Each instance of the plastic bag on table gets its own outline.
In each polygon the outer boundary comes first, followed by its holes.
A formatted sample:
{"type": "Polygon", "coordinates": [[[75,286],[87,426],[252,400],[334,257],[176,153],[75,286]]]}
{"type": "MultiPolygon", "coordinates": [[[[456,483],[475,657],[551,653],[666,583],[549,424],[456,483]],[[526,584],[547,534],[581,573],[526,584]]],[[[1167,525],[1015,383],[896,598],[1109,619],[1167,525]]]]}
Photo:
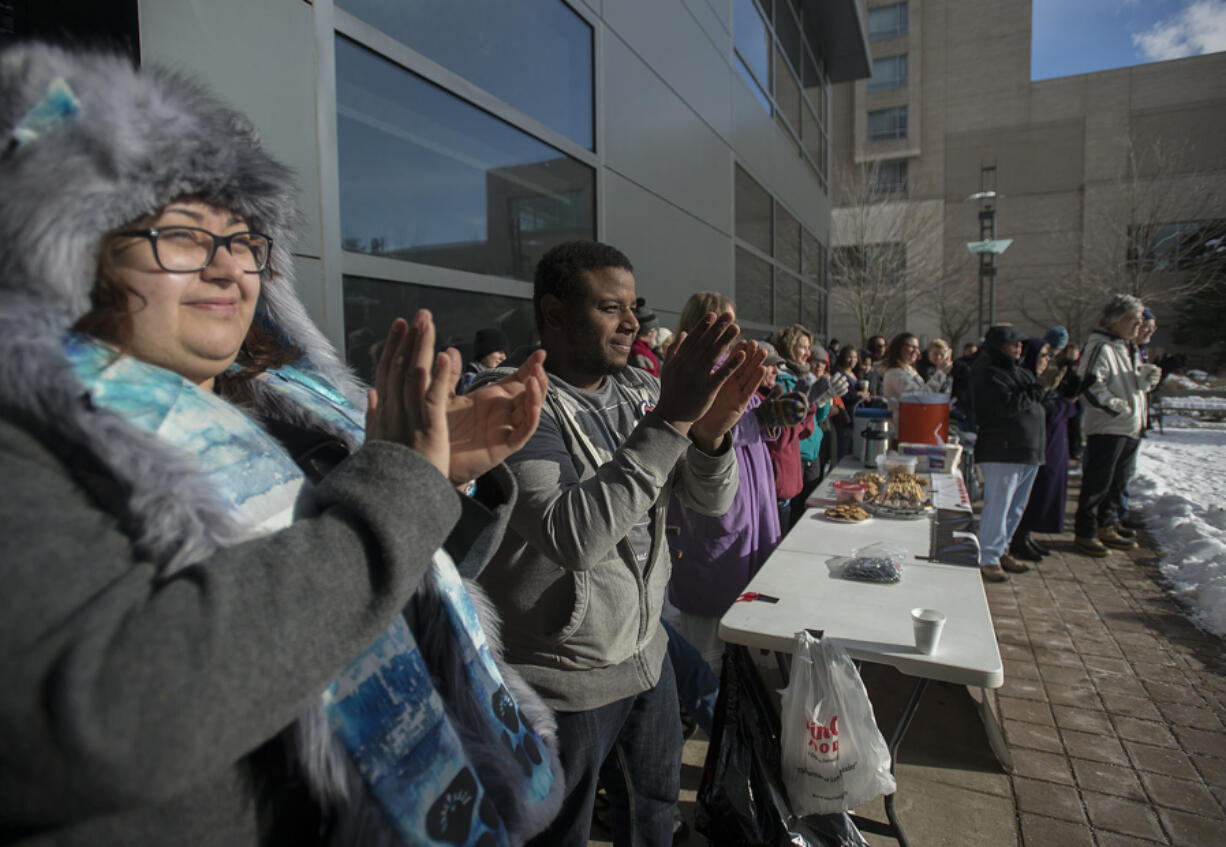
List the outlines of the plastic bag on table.
{"type": "Polygon", "coordinates": [[[883,543],[877,543],[852,551],[852,558],[845,564],[842,574],[843,578],[886,583],[897,583],[901,577],[901,567],[909,552],[904,547],[883,543]]]}
{"type": "Polygon", "coordinates": [[[858,672],[844,649],[803,631],[796,633],[790,681],[782,696],[782,773],[792,805],[800,814],[825,814],[853,809],[896,789],[888,747],[876,723],[870,701],[858,672]]]}
{"type": "Polygon", "coordinates": [[[772,696],[768,693],[746,648],[728,644],[723,655],[720,691],[715,711],[715,721],[698,793],[697,831],[705,835],[713,847],[742,847],[746,845],[793,845],[797,847],[869,847],[847,813],[805,817],[796,816],[790,805],[780,772],[780,722],[772,696]]]}

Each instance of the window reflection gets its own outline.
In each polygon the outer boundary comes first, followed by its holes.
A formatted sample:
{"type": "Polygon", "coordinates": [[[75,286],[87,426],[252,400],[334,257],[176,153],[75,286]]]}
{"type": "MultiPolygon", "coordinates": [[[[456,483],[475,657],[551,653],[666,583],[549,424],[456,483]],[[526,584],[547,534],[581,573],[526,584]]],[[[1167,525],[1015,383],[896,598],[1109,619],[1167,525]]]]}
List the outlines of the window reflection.
{"type": "Polygon", "coordinates": [[[591,26],[560,0],[517,0],[513,3],[471,0],[338,0],[338,6],[551,128],[590,149],[593,145],[593,35],[591,26]]]}
{"type": "Polygon", "coordinates": [[[798,221],[780,205],[776,203],[776,235],[774,256],[783,265],[791,270],[799,271],[801,267],[801,227],[798,221]]]}
{"type": "Polygon", "coordinates": [[[800,321],[817,334],[823,334],[826,303],[826,258],[824,245],[738,164],[735,168],[735,185],[736,241],[747,246],[736,248],[736,299],[739,316],[746,320],[779,326],[800,321]]]}
{"type": "Polygon", "coordinates": [[[761,87],[767,90],[771,89],[771,35],[754,0],[736,0],[734,10],[734,33],[735,45],[744,63],[756,78],[761,87]]]}
{"type": "Polygon", "coordinates": [[[735,168],[735,190],[734,201],[736,225],[735,233],[737,238],[746,242],[768,254],[772,253],[772,199],[769,193],[738,165],[735,168]]]}
{"type": "Polygon", "coordinates": [[[742,248],[737,247],[736,252],[735,277],[735,297],[738,319],[769,324],[772,320],[772,300],[771,265],[742,248]]]}
{"type": "Polygon", "coordinates": [[[363,380],[371,381],[381,346],[395,317],[411,318],[420,307],[432,311],[437,333],[438,349],[454,346],[460,349],[466,363],[472,359],[472,339],[478,329],[492,327],[501,329],[513,349],[536,341],[532,300],[413,284],[389,282],[354,276],[344,276],[345,358],[363,380]]]}
{"type": "Polygon", "coordinates": [[[800,302],[800,279],[776,267],[774,291],[775,295],[775,324],[789,324],[799,322],[801,313],[800,302]]]}
{"type": "Polygon", "coordinates": [[[336,44],[340,205],[344,249],[467,271],[530,280],[537,261],[550,247],[563,241],[594,238],[594,173],[591,168],[340,36],[336,44]]]}

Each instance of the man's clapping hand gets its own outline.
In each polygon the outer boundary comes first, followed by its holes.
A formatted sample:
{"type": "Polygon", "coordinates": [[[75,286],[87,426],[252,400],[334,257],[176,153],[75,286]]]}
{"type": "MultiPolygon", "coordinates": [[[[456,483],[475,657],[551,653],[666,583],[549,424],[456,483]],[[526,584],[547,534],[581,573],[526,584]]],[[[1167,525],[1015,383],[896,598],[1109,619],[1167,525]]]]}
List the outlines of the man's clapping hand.
{"type": "MultiPolygon", "coordinates": [[[[717,316],[708,312],[691,335],[682,331],[670,349],[661,371],[661,390],[656,410],[665,421],[684,434],[689,434],[692,426],[707,413],[724,384],[747,360],[745,349],[738,349],[718,368],[714,367],[726,348],[736,340],[739,330],[729,313],[717,316]]],[[[704,437],[709,436],[714,427],[702,429],[704,437]]]]}
{"type": "MultiPolygon", "coordinates": [[[[447,416],[450,439],[450,480],[457,485],[463,485],[487,472],[523,446],[536,430],[548,381],[543,367],[545,352],[538,349],[513,374],[498,382],[450,399],[447,416]]],[[[454,349],[447,351],[459,357],[454,349]]]]}
{"type": "Polygon", "coordinates": [[[709,409],[692,427],[690,433],[695,442],[703,449],[712,452],[719,449],[725,435],[743,415],[748,404],[766,373],[763,363],[767,354],[765,348],[759,348],[755,342],[747,341],[738,344],[733,356],[744,353],[746,357],[720,388],[709,409]]]}

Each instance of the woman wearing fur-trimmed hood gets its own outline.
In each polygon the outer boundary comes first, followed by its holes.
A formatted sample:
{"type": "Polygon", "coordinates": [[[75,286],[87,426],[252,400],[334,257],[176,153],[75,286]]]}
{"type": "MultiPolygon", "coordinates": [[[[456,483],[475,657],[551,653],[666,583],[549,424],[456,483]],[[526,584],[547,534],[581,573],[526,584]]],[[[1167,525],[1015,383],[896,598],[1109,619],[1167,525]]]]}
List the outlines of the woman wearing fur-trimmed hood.
{"type": "Polygon", "coordinates": [[[471,578],[500,537],[514,483],[497,465],[535,429],[545,380],[539,355],[505,382],[459,401],[448,396],[459,370],[454,350],[434,357],[431,316],[395,322],[377,372],[378,403],[370,403],[294,294],[290,246],[295,194],[290,172],[265,152],[251,124],[181,74],[132,68],[124,59],[29,44],[0,51],[0,470],[8,485],[0,497],[0,674],[0,829],[7,844],[519,844],[550,822],[562,790],[548,709],[500,660],[495,627],[471,578]],[[467,448],[451,448],[448,423],[464,425],[467,448]],[[460,497],[455,485],[481,476],[475,498],[460,497]]]}

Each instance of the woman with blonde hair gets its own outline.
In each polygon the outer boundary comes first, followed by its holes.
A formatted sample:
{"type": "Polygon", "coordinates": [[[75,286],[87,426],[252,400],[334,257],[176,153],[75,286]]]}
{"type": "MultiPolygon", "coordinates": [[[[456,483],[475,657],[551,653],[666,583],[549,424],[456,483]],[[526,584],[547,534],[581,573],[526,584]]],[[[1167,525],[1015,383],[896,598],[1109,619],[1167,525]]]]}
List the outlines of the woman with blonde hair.
{"type": "Polygon", "coordinates": [[[932,376],[933,372],[939,370],[943,367],[947,367],[952,371],[952,349],[948,342],[941,338],[936,338],[930,342],[924,354],[916,364],[916,369],[922,379],[928,381],[932,376]]]}
{"type": "MultiPolygon", "coordinates": [[[[778,382],[785,392],[795,391],[804,395],[813,414],[813,431],[799,441],[799,456],[800,488],[792,497],[788,508],[789,525],[784,528],[785,532],[801,517],[805,501],[824,476],[821,458],[824,435],[823,425],[832,413],[837,414],[842,412],[841,398],[850,386],[846,376],[837,372],[830,373],[828,353],[822,346],[814,346],[812,334],[802,324],[791,324],[778,332],[773,339],[780,352],[787,360],[787,366],[779,373],[778,382]]],[[[771,448],[775,451],[778,469],[780,444],[776,444],[771,448]]],[[[783,457],[783,467],[790,467],[790,457],[783,457]]]]}
{"type": "Polygon", "coordinates": [[[731,299],[721,293],[713,291],[700,291],[692,294],[684,306],[679,317],[676,335],[692,332],[708,312],[718,315],[729,313],[735,314],[735,307],[731,299]]]}

